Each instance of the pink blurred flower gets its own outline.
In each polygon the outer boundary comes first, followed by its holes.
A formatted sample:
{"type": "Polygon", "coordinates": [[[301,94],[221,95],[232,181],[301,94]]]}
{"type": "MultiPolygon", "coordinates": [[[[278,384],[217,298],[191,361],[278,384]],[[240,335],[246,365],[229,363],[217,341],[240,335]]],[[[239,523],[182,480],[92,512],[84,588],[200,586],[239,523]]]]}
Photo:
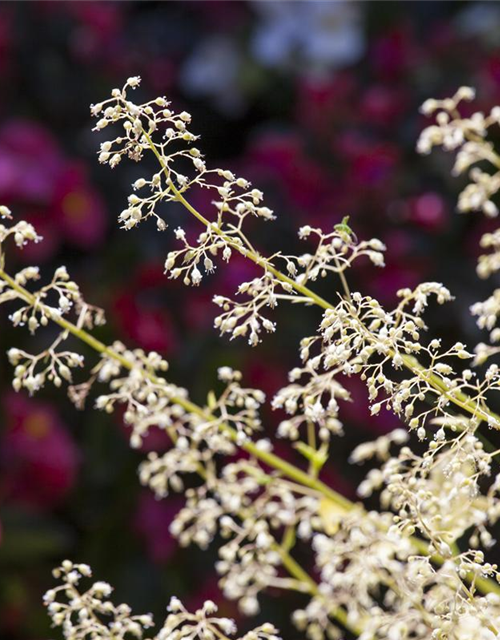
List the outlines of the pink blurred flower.
{"type": "Polygon", "coordinates": [[[350,71],[344,71],[333,76],[327,76],[308,78],[299,78],[297,88],[298,94],[297,98],[296,117],[298,124],[306,130],[313,132],[321,143],[330,143],[338,131],[332,126],[336,123],[343,125],[351,120],[356,111],[353,112],[353,106],[358,100],[357,94],[359,90],[357,77],[350,71]]]}
{"type": "Polygon", "coordinates": [[[123,292],[115,301],[114,306],[115,317],[123,332],[138,345],[148,351],[154,350],[164,353],[170,353],[175,346],[175,340],[173,336],[174,330],[172,323],[167,311],[163,309],[147,309],[144,304],[139,304],[136,296],[132,293],[123,292]]]}
{"type": "Polygon", "coordinates": [[[411,200],[410,203],[410,220],[427,230],[437,232],[443,230],[449,222],[449,213],[448,208],[443,198],[438,194],[434,192],[426,192],[411,200]]]}
{"type": "Polygon", "coordinates": [[[385,80],[389,80],[393,81],[400,78],[411,69],[415,69],[422,60],[423,50],[418,45],[415,36],[414,29],[410,23],[399,23],[392,29],[384,33],[375,40],[371,47],[371,50],[368,57],[377,75],[385,80]]]}
{"type": "Polygon", "coordinates": [[[103,242],[106,226],[106,213],[102,199],[90,183],[83,167],[66,158],[61,151],[56,140],[47,130],[35,123],[27,120],[10,120],[0,130],[0,200],[12,207],[16,215],[29,218],[45,239],[44,243],[29,245],[22,254],[24,261],[50,259],[63,241],[86,250],[103,242]]]}
{"type": "Polygon", "coordinates": [[[68,162],[61,172],[54,187],[54,194],[52,215],[62,235],[67,242],[82,249],[88,250],[101,244],[104,239],[106,228],[106,213],[102,199],[95,189],[90,185],[82,166],[68,162]]]}
{"type": "Polygon", "coordinates": [[[389,128],[394,126],[397,120],[405,114],[405,110],[408,106],[408,97],[406,92],[383,84],[373,84],[367,88],[360,100],[360,119],[370,125],[375,125],[389,128]]]}
{"type": "Polygon", "coordinates": [[[160,284],[165,286],[165,279],[162,265],[149,265],[145,266],[132,276],[127,285],[127,289],[117,292],[113,306],[115,320],[123,333],[147,351],[152,350],[170,354],[176,349],[176,331],[168,307],[159,301],[157,296],[148,297],[148,293],[160,284]]]}
{"type": "Polygon", "coordinates": [[[250,353],[248,359],[243,368],[243,381],[244,385],[261,389],[265,393],[267,398],[270,400],[278,390],[288,384],[288,371],[284,362],[280,360],[279,356],[272,358],[270,357],[263,360],[261,354],[250,353]]]}
{"type": "Polygon", "coordinates": [[[21,261],[32,264],[42,263],[51,259],[60,248],[62,241],[60,231],[52,218],[35,208],[28,207],[16,212],[16,218],[23,219],[34,225],[39,235],[43,238],[42,242],[27,244],[22,250],[18,249],[17,253],[21,261]]]}
{"type": "Polygon", "coordinates": [[[7,498],[43,507],[48,507],[59,504],[67,495],[75,483],[79,462],[79,455],[76,445],[52,405],[28,398],[20,394],[9,393],[3,399],[3,408],[6,418],[5,427],[0,439],[0,463],[2,470],[2,493],[7,498]]]}
{"type": "Polygon", "coordinates": [[[46,129],[34,122],[20,119],[13,119],[5,123],[0,130],[0,200],[10,202],[14,200],[40,205],[48,203],[53,197],[55,181],[63,163],[63,158],[55,139],[46,129]]]}
{"type": "Polygon", "coordinates": [[[401,153],[395,145],[389,142],[373,142],[360,139],[358,147],[352,154],[351,167],[348,173],[350,179],[354,183],[353,186],[363,186],[364,188],[377,187],[377,188],[384,187],[386,182],[392,177],[401,153]]]}
{"type": "Polygon", "coordinates": [[[107,3],[91,1],[82,3],[69,3],[61,8],[74,16],[76,24],[73,28],[72,36],[69,40],[70,47],[75,57],[86,63],[94,63],[101,60],[106,61],[107,57],[112,58],[116,42],[119,42],[123,26],[123,17],[124,9],[121,3],[107,3]]]}
{"type": "Polygon", "coordinates": [[[274,178],[285,191],[292,204],[307,212],[312,212],[321,207],[323,202],[330,192],[330,184],[329,177],[326,171],[305,152],[303,140],[295,133],[280,133],[268,132],[255,139],[248,152],[247,160],[250,165],[251,177],[259,175],[261,181],[274,178]]]}
{"type": "Polygon", "coordinates": [[[67,10],[75,16],[80,23],[80,25],[103,40],[112,39],[119,35],[123,26],[123,15],[125,10],[120,4],[108,3],[104,3],[97,1],[89,1],[84,3],[72,3],[67,6],[67,10]]]}

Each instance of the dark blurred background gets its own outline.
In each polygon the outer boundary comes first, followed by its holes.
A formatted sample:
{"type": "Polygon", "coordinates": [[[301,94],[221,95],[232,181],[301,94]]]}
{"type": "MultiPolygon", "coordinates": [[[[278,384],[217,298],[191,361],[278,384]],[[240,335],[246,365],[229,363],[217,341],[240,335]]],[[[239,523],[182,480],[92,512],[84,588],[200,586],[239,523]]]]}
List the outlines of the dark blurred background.
{"type": "MultiPolygon", "coordinates": [[[[147,172],[127,163],[112,172],[96,163],[97,138],[92,133],[88,104],[104,99],[131,74],[143,76],[139,99],[167,95],[177,109],[190,111],[209,165],[232,168],[266,192],[266,203],[279,214],[272,226],[253,225],[249,234],[262,251],[301,251],[295,232],[303,223],[330,228],[348,214],[359,237],[378,236],[389,246],[385,271],[362,265],[351,275],[353,286],[392,305],[396,289],[434,278],[451,288],[460,300],[430,314],[434,332],[452,341],[460,336],[473,345],[481,338],[467,312],[471,302],[487,297],[492,283],[479,283],[474,273],[478,239],[488,226],[480,216],[459,216],[454,210],[461,182],[450,177],[451,158],[438,153],[422,160],[413,150],[424,120],[417,110],[425,98],[446,96],[465,84],[478,88],[477,109],[500,103],[500,4],[491,2],[0,2],[0,202],[36,225],[45,242],[10,256],[10,270],[26,264],[39,264],[48,277],[59,264],[66,264],[90,301],[106,308],[109,323],[99,337],[161,352],[171,363],[171,380],[188,386],[195,400],[203,403],[220,363],[241,368],[247,381],[271,394],[286,382],[286,371],[297,363],[297,340],[315,331],[320,316],[316,310],[278,311],[279,332],[252,351],[246,344],[219,339],[211,327],[217,310],[210,302],[214,293],[230,293],[254,272],[243,260],[235,258],[230,269],[220,269],[198,289],[188,289],[163,277],[163,261],[173,242],[169,231],[160,235],[152,223],[127,234],[115,222],[136,177],[147,172]]],[[[53,636],[40,599],[52,582],[50,571],[64,556],[92,564],[98,577],[116,585],[118,598],[162,618],[168,597],[174,593],[192,607],[209,598],[221,603],[224,614],[238,616],[234,604],[222,602],[213,568],[214,551],[179,550],[167,529],[181,502],[177,496],[158,503],[137,481],[136,469],[145,452],[131,452],[120,416],[100,415],[91,406],[78,413],[63,394],[48,389],[35,398],[11,392],[11,368],[3,356],[0,373],[0,638],[39,640],[53,636]]],[[[361,473],[345,463],[352,446],[398,426],[388,413],[369,419],[363,385],[354,379],[347,382],[356,401],[343,407],[347,436],[335,441],[325,478],[352,498],[361,473]]],[[[31,339],[23,329],[13,330],[3,312],[0,316],[0,352],[17,345],[33,352],[51,338],[50,330],[31,339]]],[[[290,607],[301,600],[271,597],[263,599],[262,618],[278,624],[286,638],[300,637],[286,621],[290,607]]],[[[173,204],[163,209],[171,229],[186,222],[186,212],[173,204]]],[[[144,449],[167,446],[159,434],[153,434],[144,449]]],[[[267,411],[266,424],[271,435],[279,417],[267,411]]],[[[335,297],[334,282],[321,291],[335,297]]],[[[210,202],[196,203],[206,211],[210,202]]]]}

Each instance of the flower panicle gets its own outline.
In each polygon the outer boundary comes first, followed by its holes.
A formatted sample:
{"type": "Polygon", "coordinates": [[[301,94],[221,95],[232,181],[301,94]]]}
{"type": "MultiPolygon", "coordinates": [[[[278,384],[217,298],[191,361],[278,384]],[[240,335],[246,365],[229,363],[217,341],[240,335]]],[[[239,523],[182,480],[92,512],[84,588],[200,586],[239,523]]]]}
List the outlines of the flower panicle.
{"type": "MultiPolygon", "coordinates": [[[[175,112],[165,97],[136,105],[128,96],[141,82],[133,76],[106,101],[92,107],[98,133],[118,128],[118,136],[101,144],[98,160],[115,168],[125,156],[139,163],[148,153],[158,162],[157,174],[137,180],[119,222],[128,230],[151,216],[161,231],[167,226],[160,208],[165,201],[180,204],[205,227],[194,241],[182,226],[173,232],[181,248],[166,255],[166,273],[198,286],[206,275],[238,253],[260,266],[261,274],[239,285],[236,297],[214,296],[221,313],[215,321],[216,329],[232,338],[243,336],[255,347],[265,332],[276,333],[277,325],[268,315],[281,302],[312,304],[323,309],[316,331],[300,340],[300,361],[289,374],[289,382],[270,399],[272,408],[286,411],[275,436],[289,440],[304,465],[296,466],[275,454],[275,438],[263,429],[262,408],[266,401],[263,391],[247,387],[239,370],[220,365],[216,387],[200,405],[169,379],[168,362],[158,353],[129,348],[121,342],[102,344],[91,331],[105,320],[102,311],[88,304],[64,267],[57,269],[49,283],[40,287],[39,267],[26,267],[10,277],[5,270],[5,244],[12,241],[19,247],[40,239],[32,225],[15,221],[5,206],[0,211],[0,303],[15,307],[10,316],[14,326],[37,332],[50,323],[59,326],[59,336],[36,356],[13,346],[7,354],[14,368],[14,389],[35,393],[50,381],[57,387],[67,384],[70,397],[81,407],[96,385],[102,386],[94,407],[109,414],[122,406],[132,448],[141,448],[153,426],[170,436],[166,450],[150,452],[139,467],[139,480],[161,498],[178,491],[185,501],[170,529],[181,545],[195,544],[204,549],[221,537],[216,568],[222,590],[247,615],[257,614],[264,591],[282,589],[301,592],[307,599],[291,618],[310,640],[338,637],[343,628],[364,638],[463,638],[463,628],[489,640],[500,628],[500,593],[497,567],[484,556],[494,543],[492,529],[500,516],[500,474],[494,473],[495,452],[488,449],[481,437],[484,426],[500,430],[500,419],[488,406],[500,388],[500,369],[493,363],[483,370],[474,368],[499,350],[495,345],[478,345],[475,351],[459,341],[452,344],[428,336],[424,317],[429,306],[454,303],[452,293],[439,281],[399,290],[396,307],[387,310],[374,298],[350,289],[347,272],[359,258],[383,267],[386,248],[379,239],[358,240],[346,217],[328,233],[306,224],[298,232],[308,251],[299,255],[262,256],[247,237],[242,224],[251,215],[271,220],[275,214],[263,204],[263,193],[229,171],[207,168],[190,130],[191,115],[175,112]],[[367,386],[369,410],[376,420],[390,410],[406,425],[355,448],[350,462],[372,464],[358,488],[359,501],[377,496],[381,508],[372,512],[340,495],[321,481],[320,473],[329,461],[331,438],[343,435],[343,403],[357,400],[344,378],[357,375],[367,386]],[[76,337],[99,353],[86,382],[74,381],[75,372],[84,366],[83,357],[65,343],[76,337]],[[191,188],[209,189],[214,197],[212,214],[198,212],[187,199],[191,188]],[[322,299],[308,286],[325,277],[337,278],[341,289],[332,302],[322,299]],[[316,568],[314,578],[296,563],[295,545],[309,548],[316,568]]],[[[126,604],[114,605],[110,585],[99,580],[85,590],[80,586],[92,576],[89,566],[65,561],[54,573],[60,584],[46,593],[45,602],[53,622],[68,640],[143,638],[153,626],[151,615],[135,616],[126,604]]],[[[422,110],[437,119],[418,145],[423,152],[437,146],[463,153],[460,168],[474,156],[495,163],[492,147],[486,136],[498,113],[460,118],[460,103],[474,98],[465,88],[448,100],[427,102],[422,110]]],[[[209,601],[192,614],[174,597],[156,640],[224,638],[236,632],[233,621],[216,617],[216,606],[209,601]]],[[[495,335],[500,299],[495,291],[490,299],[471,308],[480,325],[495,335]]],[[[277,640],[277,631],[267,623],[245,635],[241,640],[277,640]]],[[[495,270],[495,257],[482,260],[482,276],[495,270]]],[[[495,254],[498,237],[492,233],[482,243],[495,254]]],[[[492,206],[478,201],[488,216],[492,206]]]]}

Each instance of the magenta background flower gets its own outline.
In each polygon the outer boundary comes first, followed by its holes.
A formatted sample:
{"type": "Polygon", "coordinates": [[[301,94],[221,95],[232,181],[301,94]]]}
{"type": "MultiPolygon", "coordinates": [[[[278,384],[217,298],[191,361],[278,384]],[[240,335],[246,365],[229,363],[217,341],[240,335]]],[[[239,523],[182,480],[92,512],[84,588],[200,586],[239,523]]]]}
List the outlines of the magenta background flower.
{"type": "Polygon", "coordinates": [[[52,405],[11,393],[4,397],[2,403],[6,418],[6,425],[0,441],[1,493],[3,500],[18,501],[42,508],[52,507],[64,501],[75,484],[80,458],[77,447],[70,435],[67,426],[63,422],[52,405]]]}
{"type": "Polygon", "coordinates": [[[143,265],[136,275],[126,283],[126,289],[116,293],[113,303],[113,310],[119,327],[126,338],[141,347],[148,351],[157,351],[168,354],[170,358],[175,353],[177,341],[176,336],[176,330],[169,309],[162,305],[155,294],[164,283],[163,266],[158,264],[143,265]]]}
{"type": "Polygon", "coordinates": [[[70,163],[66,162],[64,171],[62,171],[54,187],[53,203],[50,215],[55,225],[60,231],[62,238],[69,244],[83,250],[90,250],[101,245],[104,239],[107,225],[107,214],[101,194],[89,183],[86,169],[81,163],[70,163]]]}
{"type": "Polygon", "coordinates": [[[0,191],[2,199],[6,201],[12,201],[17,199],[34,203],[40,203],[49,202],[54,194],[55,178],[60,170],[64,167],[63,160],[56,138],[45,128],[33,121],[14,119],[3,124],[0,130],[0,148],[1,158],[0,191]]]}
{"type": "Polygon", "coordinates": [[[103,241],[106,228],[106,212],[102,197],[89,181],[85,165],[77,161],[71,161],[62,151],[53,135],[37,123],[26,120],[13,120],[3,125],[0,130],[0,199],[14,207],[18,206],[21,213],[40,229],[40,233],[45,239],[44,243],[30,245],[22,254],[24,260],[44,261],[50,259],[63,243],[86,250],[99,246],[103,241]]]}

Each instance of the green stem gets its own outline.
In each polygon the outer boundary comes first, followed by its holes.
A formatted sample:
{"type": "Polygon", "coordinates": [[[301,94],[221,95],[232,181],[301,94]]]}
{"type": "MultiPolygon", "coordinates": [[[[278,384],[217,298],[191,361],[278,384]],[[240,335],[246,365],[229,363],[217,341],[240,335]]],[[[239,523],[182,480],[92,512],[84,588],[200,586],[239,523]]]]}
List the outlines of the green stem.
{"type": "MultiPolygon", "coordinates": [[[[313,580],[287,551],[281,547],[277,546],[276,549],[280,554],[283,565],[291,575],[306,585],[309,593],[314,596],[321,596],[317,583],[313,580]]],[[[329,613],[334,618],[346,629],[357,636],[361,635],[363,629],[349,622],[347,612],[341,607],[337,607],[329,613]]]]}
{"type": "Polygon", "coordinates": [[[251,260],[256,264],[272,274],[280,281],[288,284],[295,290],[301,293],[317,305],[326,310],[332,308],[332,305],[307,287],[298,283],[294,280],[274,267],[268,260],[256,252],[246,248],[213,224],[196,209],[190,203],[177,188],[169,176],[169,170],[162,157],[148,133],[143,129],[144,136],[157,159],[167,179],[169,188],[175,196],[176,200],[180,203],[196,218],[205,226],[210,229],[224,240],[232,248],[251,260]]]}

